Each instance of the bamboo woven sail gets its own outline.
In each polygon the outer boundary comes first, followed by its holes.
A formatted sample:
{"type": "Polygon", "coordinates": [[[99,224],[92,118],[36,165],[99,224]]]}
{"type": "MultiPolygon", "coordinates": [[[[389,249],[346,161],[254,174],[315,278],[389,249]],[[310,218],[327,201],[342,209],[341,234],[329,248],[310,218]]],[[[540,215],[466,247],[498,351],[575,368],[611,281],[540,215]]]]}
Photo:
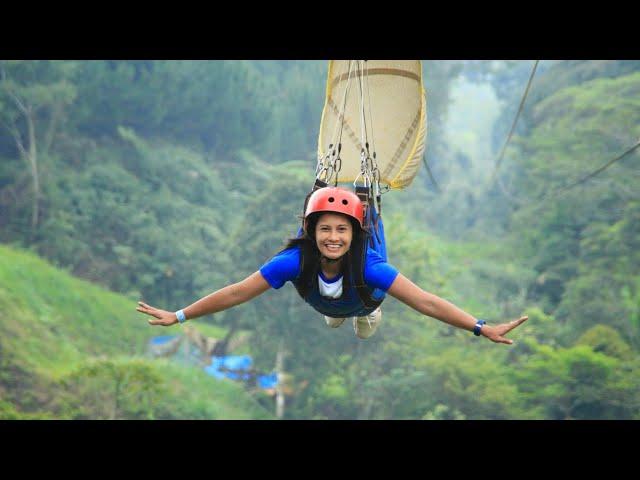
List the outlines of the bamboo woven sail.
{"type": "Polygon", "coordinates": [[[369,143],[371,155],[375,148],[381,183],[393,189],[403,189],[410,185],[417,173],[425,150],[426,128],[426,93],[423,86],[421,60],[372,60],[356,62],[362,68],[353,69],[354,61],[344,60],[331,60],[329,64],[325,103],[322,115],[319,135],[318,154],[320,159],[325,158],[329,152],[331,143],[335,145],[342,126],[341,143],[342,147],[340,155],[342,162],[339,178],[339,182],[354,182],[360,173],[360,162],[364,132],[369,143]],[[344,111],[344,119],[339,115],[344,111]]]}

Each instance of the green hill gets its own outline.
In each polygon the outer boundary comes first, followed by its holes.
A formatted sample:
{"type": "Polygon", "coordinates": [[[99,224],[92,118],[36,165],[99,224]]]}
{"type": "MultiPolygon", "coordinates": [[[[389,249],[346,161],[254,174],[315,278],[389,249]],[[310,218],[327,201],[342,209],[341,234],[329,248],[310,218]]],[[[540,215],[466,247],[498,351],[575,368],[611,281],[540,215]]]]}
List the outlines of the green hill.
{"type": "Polygon", "coordinates": [[[0,418],[125,418],[208,419],[267,419],[273,416],[239,384],[214,379],[198,368],[165,360],[154,359],[146,354],[147,343],[152,336],[180,333],[180,325],[162,329],[150,327],[143,316],[135,311],[135,300],[116,294],[57,269],[32,253],[0,245],[0,361],[0,418]]]}

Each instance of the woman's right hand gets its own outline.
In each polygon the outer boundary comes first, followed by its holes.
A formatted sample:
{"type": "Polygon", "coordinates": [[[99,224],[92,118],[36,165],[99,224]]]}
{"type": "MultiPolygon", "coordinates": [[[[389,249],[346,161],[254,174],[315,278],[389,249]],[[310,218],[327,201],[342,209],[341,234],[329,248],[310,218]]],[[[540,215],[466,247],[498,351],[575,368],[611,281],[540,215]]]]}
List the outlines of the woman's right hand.
{"type": "Polygon", "coordinates": [[[148,320],[148,324],[155,325],[169,326],[179,322],[178,321],[175,312],[171,312],[163,310],[158,309],[147,304],[143,302],[139,301],[136,310],[143,313],[153,317],[158,320],[150,319],[148,320]]]}

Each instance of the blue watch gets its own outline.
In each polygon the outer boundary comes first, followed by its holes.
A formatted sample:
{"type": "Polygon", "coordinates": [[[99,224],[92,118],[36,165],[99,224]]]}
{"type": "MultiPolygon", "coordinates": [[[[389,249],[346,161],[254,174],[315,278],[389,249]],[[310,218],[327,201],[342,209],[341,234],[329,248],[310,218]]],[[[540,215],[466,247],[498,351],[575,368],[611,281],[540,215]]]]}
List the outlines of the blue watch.
{"type": "Polygon", "coordinates": [[[485,320],[478,319],[475,326],[473,330],[474,335],[476,336],[480,336],[480,332],[483,325],[487,323],[486,322],[485,320]]]}
{"type": "Polygon", "coordinates": [[[175,313],[178,320],[181,324],[185,322],[186,320],[185,314],[184,314],[183,310],[179,310],[176,312],[175,313]]]}

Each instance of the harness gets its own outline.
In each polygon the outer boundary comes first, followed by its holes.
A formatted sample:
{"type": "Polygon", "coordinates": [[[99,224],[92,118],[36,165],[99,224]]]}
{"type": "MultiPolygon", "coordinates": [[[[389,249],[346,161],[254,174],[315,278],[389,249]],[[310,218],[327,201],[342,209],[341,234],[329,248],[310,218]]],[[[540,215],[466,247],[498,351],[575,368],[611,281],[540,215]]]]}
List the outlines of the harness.
{"type": "MultiPolygon", "coordinates": [[[[303,216],[312,193],[333,183],[336,187],[342,164],[341,156],[343,132],[346,124],[346,110],[351,81],[357,85],[359,95],[355,95],[359,101],[358,116],[360,120],[360,142],[356,144],[360,149],[360,172],[353,182],[356,194],[364,206],[364,230],[360,241],[353,242],[343,264],[343,291],[340,299],[344,299],[349,286],[353,286],[364,309],[376,309],[384,299],[377,300],[372,297],[373,289],[367,286],[364,279],[364,270],[368,248],[371,248],[387,260],[384,229],[380,216],[382,209],[381,201],[380,172],[377,164],[369,92],[369,70],[366,66],[366,61],[349,61],[344,94],[326,153],[319,156],[316,168],[316,178],[312,189],[305,199],[303,210],[303,216]],[[369,102],[367,110],[366,96],[369,102]]],[[[319,263],[314,252],[314,246],[304,241],[300,251],[300,274],[293,283],[299,295],[307,302],[310,293],[318,290],[318,275],[319,263]]],[[[298,237],[303,236],[303,228],[298,231],[298,237]]]]}

